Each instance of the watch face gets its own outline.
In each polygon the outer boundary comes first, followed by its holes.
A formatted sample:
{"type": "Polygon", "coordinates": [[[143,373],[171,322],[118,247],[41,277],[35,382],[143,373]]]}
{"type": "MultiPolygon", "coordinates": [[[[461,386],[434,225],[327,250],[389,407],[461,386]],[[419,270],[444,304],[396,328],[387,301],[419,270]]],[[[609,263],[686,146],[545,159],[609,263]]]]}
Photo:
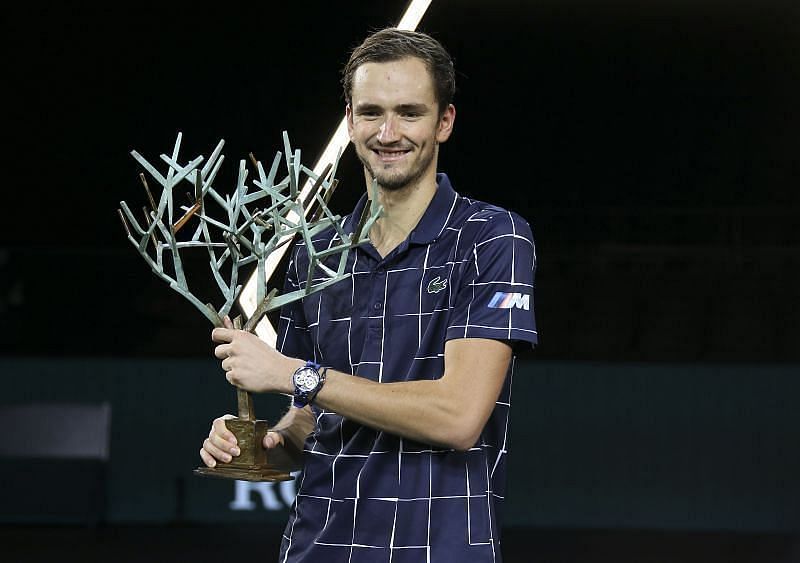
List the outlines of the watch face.
{"type": "Polygon", "coordinates": [[[319,381],[319,376],[317,372],[310,368],[302,368],[295,374],[295,384],[303,391],[311,391],[316,387],[319,381]]]}

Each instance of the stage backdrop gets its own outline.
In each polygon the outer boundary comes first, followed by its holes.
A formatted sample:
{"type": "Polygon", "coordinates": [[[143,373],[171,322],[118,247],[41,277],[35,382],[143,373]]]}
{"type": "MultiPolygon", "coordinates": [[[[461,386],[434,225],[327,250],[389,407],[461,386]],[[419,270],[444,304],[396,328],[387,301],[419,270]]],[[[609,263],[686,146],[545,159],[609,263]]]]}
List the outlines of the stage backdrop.
{"type": "MultiPolygon", "coordinates": [[[[800,409],[795,408],[800,394],[797,365],[740,365],[543,363],[524,359],[514,378],[509,486],[504,524],[510,526],[766,531],[800,531],[800,409]]],[[[218,522],[284,522],[295,491],[293,481],[282,485],[254,484],[193,476],[192,471],[199,463],[198,450],[214,416],[236,410],[235,394],[214,360],[61,359],[1,359],[0,368],[4,383],[3,406],[37,403],[109,403],[111,408],[110,454],[99,503],[95,503],[94,474],[83,461],[3,459],[1,516],[4,522],[87,522],[87,511],[96,509],[98,517],[116,523],[218,522]]],[[[285,398],[256,396],[257,417],[274,421],[287,406],[285,398]]],[[[22,432],[12,424],[4,432],[22,432]]]]}

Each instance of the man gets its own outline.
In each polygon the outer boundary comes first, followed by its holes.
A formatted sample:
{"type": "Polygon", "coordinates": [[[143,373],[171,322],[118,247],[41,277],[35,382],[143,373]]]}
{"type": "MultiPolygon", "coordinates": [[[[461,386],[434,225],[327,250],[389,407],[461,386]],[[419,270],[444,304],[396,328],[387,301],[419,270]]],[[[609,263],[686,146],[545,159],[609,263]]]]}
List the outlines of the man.
{"type": "MultiPolygon", "coordinates": [[[[499,511],[504,491],[513,347],[536,344],[537,335],[533,313],[534,246],[529,225],[514,213],[457,195],[445,174],[437,174],[438,146],[449,138],[455,121],[453,64],[445,49],[429,35],[389,28],[374,33],[355,49],[342,72],[349,136],[363,165],[367,185],[377,178],[377,196],[386,211],[369,232],[370,241],[349,254],[349,278],[282,309],[277,352],[251,334],[229,328],[214,329],[215,352],[232,385],[252,391],[294,395],[294,405],[263,441],[266,449],[281,446],[298,454],[303,470],[282,545],[280,561],[454,561],[501,561],[499,511]]],[[[229,461],[238,452],[233,435],[225,428],[224,417],[216,420],[200,454],[207,466],[229,461]]],[[[286,290],[305,287],[308,258],[299,243],[287,271],[286,290]]],[[[353,232],[367,199],[366,193],[344,222],[345,231],[353,232]]],[[[313,240],[317,250],[334,243],[337,235],[331,230],[313,240]]]]}

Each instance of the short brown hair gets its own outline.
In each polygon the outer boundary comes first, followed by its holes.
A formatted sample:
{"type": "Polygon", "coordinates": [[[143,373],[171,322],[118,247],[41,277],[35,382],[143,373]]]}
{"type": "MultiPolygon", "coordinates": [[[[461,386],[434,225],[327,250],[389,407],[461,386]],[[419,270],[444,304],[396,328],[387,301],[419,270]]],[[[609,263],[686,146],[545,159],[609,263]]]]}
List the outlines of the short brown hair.
{"type": "Polygon", "coordinates": [[[350,105],[353,82],[353,77],[358,67],[369,62],[389,62],[415,56],[423,61],[430,72],[434,85],[434,89],[440,116],[452,101],[455,91],[455,73],[452,59],[441,43],[429,35],[421,32],[402,30],[395,28],[384,28],[368,36],[361,44],[354,48],[342,71],[342,83],[345,102],[350,105]]]}

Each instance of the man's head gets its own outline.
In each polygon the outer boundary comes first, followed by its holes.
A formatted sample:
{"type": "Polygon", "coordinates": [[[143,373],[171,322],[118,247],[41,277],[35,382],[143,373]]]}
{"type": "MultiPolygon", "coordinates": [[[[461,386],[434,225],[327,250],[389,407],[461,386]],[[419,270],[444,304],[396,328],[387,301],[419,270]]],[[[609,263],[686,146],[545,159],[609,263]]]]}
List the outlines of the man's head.
{"type": "Polygon", "coordinates": [[[342,84],[346,103],[351,105],[354,74],[360,65],[370,62],[389,62],[411,57],[421,59],[431,76],[440,116],[452,102],[455,91],[455,72],[451,57],[439,42],[425,33],[390,28],[386,28],[372,34],[353,50],[348,61],[342,70],[342,84]]]}
{"type": "Polygon", "coordinates": [[[381,188],[392,191],[423,186],[434,187],[439,144],[446,141],[451,134],[455,117],[455,108],[450,102],[454,90],[453,67],[450,58],[438,42],[424,34],[387,28],[370,36],[353,53],[343,73],[343,82],[347,104],[346,112],[348,131],[356,152],[364,166],[367,182],[377,179],[381,188]]]}

